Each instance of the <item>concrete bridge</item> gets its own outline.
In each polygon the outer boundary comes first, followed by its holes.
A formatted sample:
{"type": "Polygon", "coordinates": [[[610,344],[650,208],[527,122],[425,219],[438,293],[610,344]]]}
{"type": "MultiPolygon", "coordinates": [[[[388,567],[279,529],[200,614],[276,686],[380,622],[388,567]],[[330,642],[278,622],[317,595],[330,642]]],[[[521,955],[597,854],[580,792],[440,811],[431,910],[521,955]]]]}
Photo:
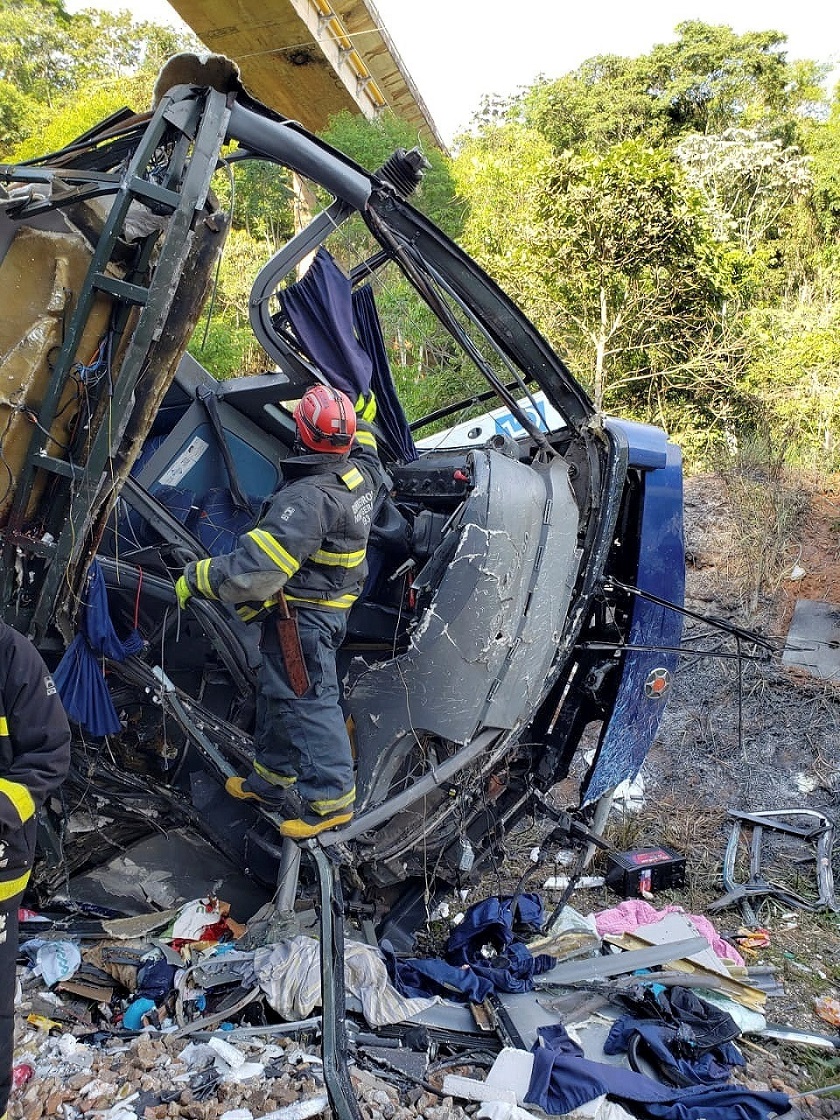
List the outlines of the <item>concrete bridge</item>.
{"type": "Polygon", "coordinates": [[[247,90],[275,110],[316,132],[326,126],[331,115],[345,109],[373,119],[386,108],[415,126],[422,141],[446,149],[429,112],[371,0],[169,0],[172,6],[208,49],[237,61],[247,90]]]}

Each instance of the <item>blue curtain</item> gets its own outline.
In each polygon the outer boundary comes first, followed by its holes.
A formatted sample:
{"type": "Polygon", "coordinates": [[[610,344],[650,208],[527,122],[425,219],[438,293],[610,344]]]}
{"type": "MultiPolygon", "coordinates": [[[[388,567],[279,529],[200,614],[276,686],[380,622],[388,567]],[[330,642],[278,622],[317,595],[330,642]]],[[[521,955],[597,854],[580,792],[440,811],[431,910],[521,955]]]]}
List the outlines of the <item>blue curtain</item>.
{"type": "Polygon", "coordinates": [[[138,652],[144,645],[141,635],[135,630],[122,642],[117,635],[110,618],[104,576],[98,561],[94,559],[88,572],[81,611],[81,628],[66,651],[53,676],[55,684],[69,718],[95,736],[119,733],[121,725],[105,680],[102,664],[102,658],[120,661],[138,652]]]}
{"type": "Polygon", "coordinates": [[[321,247],[303,278],[279,293],[282,308],[300,345],[332,386],[344,392],[355,402],[359,396],[373,390],[377,400],[377,422],[385,442],[395,458],[406,460],[417,459],[417,453],[390,373],[384,341],[371,290],[368,285],[354,293],[349,279],[338,266],[327,250],[321,247]]]}
{"type": "Polygon", "coordinates": [[[392,378],[381,327],[371,287],[367,283],[352,294],[354,321],[358,336],[372,363],[371,387],[376,396],[377,406],[377,423],[390,449],[396,458],[404,462],[415,461],[419,456],[392,378]]]}

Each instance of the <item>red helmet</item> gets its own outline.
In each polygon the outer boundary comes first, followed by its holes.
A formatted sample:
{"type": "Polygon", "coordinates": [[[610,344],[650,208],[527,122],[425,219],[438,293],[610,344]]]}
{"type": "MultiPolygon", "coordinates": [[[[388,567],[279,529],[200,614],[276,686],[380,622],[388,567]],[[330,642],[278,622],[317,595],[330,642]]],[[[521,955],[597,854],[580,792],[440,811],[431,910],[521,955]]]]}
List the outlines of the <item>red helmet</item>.
{"type": "Polygon", "coordinates": [[[312,451],[342,454],[349,450],[356,431],[356,418],[352,403],[344,393],[331,387],[319,384],[307,389],[294,411],[293,416],[302,442],[312,451]]]}

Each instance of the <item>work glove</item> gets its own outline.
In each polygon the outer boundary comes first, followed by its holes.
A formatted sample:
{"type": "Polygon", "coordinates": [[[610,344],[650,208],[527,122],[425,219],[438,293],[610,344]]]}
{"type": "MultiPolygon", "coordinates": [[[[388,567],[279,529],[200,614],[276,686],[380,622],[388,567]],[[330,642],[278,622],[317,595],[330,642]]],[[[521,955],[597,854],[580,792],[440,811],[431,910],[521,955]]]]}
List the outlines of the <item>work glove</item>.
{"type": "Polygon", "coordinates": [[[175,590],[178,602],[178,605],[181,610],[185,609],[186,605],[192,594],[192,592],[184,576],[182,574],[175,583],[175,590]]]}

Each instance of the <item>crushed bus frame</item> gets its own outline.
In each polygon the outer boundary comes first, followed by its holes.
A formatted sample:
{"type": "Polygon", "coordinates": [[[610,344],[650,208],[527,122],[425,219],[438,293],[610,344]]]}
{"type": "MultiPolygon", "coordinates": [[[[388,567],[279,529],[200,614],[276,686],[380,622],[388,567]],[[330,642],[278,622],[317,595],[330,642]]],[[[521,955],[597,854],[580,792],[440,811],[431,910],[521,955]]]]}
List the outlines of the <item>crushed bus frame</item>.
{"type": "Polygon", "coordinates": [[[43,816],[33,893],[39,902],[76,896],[68,884],[163,823],[194,831],[254,880],[274,888],[282,858],[270,818],[223,795],[224,776],[249,767],[257,639],[231,608],[195,599],[179,614],[173,584],[184,563],[229,548],[277,485],[294,436],[290,409],[308,385],[327,377],[302,342],[283,295],[314,258],[338,263],[350,298],[367,286],[374,304],[395,284],[449,332],[450,360],[464,370],[464,394],[429,417],[404,418],[387,368],[383,384],[397,422],[375,431],[387,490],[371,536],[371,576],[352,612],[340,665],[357,763],[357,815],[348,829],[321,839],[324,849],[340,844],[346,876],[387,908],[409,881],[427,876],[461,883],[503,849],[505,836],[535,799],[569,774],[584,739],[594,750],[580,777],[580,803],[590,807],[638,770],[655,735],[679,647],[681,616],[661,603],[683,600],[682,479],[679,452],[659,429],[598,416],[581,386],[524,315],[463,251],[406,201],[422,176],[422,157],[401,151],[372,173],[248,96],[232,66],[198,67],[194,84],[158,85],[154,111],[116,114],[60,151],[1,170],[0,263],[8,305],[3,324],[2,461],[7,484],[0,500],[3,618],[29,636],[55,667],[82,625],[94,556],[117,633],[138,632],[140,649],[119,657],[95,651],[120,728],[102,736],[75,725],[73,766],[61,807],[53,802],[43,816]],[[306,182],[322,207],[260,270],[250,298],[252,328],[272,367],[266,374],[218,382],[185,352],[209,295],[230,222],[211,191],[217,169],[254,159],[306,182]]]}

